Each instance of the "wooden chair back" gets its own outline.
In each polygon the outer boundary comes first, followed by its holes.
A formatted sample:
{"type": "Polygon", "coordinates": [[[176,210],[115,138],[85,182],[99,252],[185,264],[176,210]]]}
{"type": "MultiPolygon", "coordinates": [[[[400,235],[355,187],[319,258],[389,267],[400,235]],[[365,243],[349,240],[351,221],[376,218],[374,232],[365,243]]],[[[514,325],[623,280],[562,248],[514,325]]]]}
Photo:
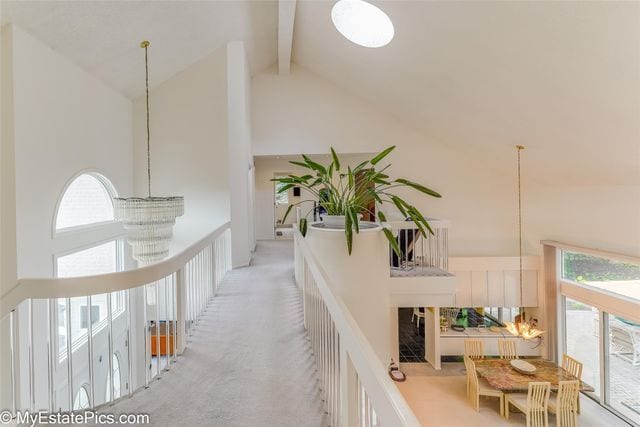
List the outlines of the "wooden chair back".
{"type": "Polygon", "coordinates": [[[559,382],[556,404],[556,411],[557,427],[577,427],[577,404],[580,386],[580,381],[576,380],[572,381],[563,381],[559,382]]]}
{"type": "Polygon", "coordinates": [[[581,381],[582,377],[582,371],[583,367],[582,363],[571,357],[566,354],[563,354],[562,364],[562,368],[581,381]]]}
{"type": "Polygon", "coordinates": [[[472,339],[466,339],[464,342],[465,346],[464,355],[472,359],[484,359],[484,346],[482,340],[472,339]]]}
{"type": "Polygon", "coordinates": [[[550,382],[530,382],[528,387],[527,404],[527,427],[548,427],[548,405],[550,390],[550,382]]]}
{"type": "Polygon", "coordinates": [[[516,359],[518,358],[516,346],[516,340],[512,339],[499,339],[498,344],[499,354],[501,359],[516,359]]]}
{"type": "Polygon", "coordinates": [[[471,386],[475,389],[478,385],[478,379],[477,374],[475,368],[475,364],[471,358],[465,355],[464,358],[465,367],[467,374],[467,376],[471,386]]]}

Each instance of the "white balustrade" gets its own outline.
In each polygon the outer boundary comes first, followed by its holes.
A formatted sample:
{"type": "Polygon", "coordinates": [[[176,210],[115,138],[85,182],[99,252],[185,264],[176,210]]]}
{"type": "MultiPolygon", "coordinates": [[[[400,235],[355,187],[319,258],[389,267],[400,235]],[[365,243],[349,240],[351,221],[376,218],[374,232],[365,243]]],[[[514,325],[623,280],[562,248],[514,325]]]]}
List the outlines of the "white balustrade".
{"type": "Polygon", "coordinates": [[[0,311],[0,370],[3,380],[0,386],[0,408],[16,412],[25,410],[68,411],[100,407],[132,394],[138,388],[145,387],[168,371],[186,345],[185,334],[193,332],[227,272],[231,269],[230,227],[227,223],[182,252],[161,262],[133,270],[94,276],[51,279],[20,279],[17,285],[3,296],[0,311]]]}
{"type": "Polygon", "coordinates": [[[420,424],[396,386],[387,374],[387,367],[383,365],[343,301],[334,294],[308,245],[300,234],[296,231],[295,246],[296,280],[303,294],[304,325],[308,332],[316,364],[325,406],[331,426],[366,427],[393,426],[419,426],[420,424]]]}
{"type": "Polygon", "coordinates": [[[396,237],[401,253],[401,257],[396,254],[389,245],[391,277],[420,276],[448,276],[448,235],[449,221],[430,219],[428,221],[433,231],[433,235],[426,229],[427,237],[423,236],[416,224],[411,221],[395,221],[386,223],[396,237]]]}

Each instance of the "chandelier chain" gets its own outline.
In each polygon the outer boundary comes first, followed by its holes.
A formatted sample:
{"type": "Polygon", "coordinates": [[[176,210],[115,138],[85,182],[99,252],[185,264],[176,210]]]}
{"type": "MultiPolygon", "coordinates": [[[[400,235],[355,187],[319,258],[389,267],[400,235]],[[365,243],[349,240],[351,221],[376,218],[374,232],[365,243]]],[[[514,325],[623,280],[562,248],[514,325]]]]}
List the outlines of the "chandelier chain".
{"type": "Polygon", "coordinates": [[[148,189],[148,197],[151,197],[151,181],[150,146],[150,123],[149,100],[149,78],[148,55],[148,46],[151,44],[147,41],[143,41],[141,45],[145,50],[145,77],[146,99],[146,131],[147,153],[147,167],[148,189]]]}

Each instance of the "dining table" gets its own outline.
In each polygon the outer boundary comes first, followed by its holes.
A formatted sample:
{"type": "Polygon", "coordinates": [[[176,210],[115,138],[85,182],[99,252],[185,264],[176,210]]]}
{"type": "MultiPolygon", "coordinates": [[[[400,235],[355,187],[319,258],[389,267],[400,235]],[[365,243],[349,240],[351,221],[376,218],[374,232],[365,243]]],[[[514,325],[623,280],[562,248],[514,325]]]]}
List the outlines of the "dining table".
{"type": "MultiPolygon", "coordinates": [[[[536,367],[535,373],[530,374],[526,374],[519,372],[511,366],[511,360],[507,359],[480,359],[474,360],[476,371],[479,377],[484,378],[490,386],[505,393],[510,393],[527,392],[529,383],[532,382],[549,382],[552,391],[558,391],[558,386],[560,381],[566,381],[577,380],[577,378],[552,361],[541,359],[526,359],[526,361],[536,367]]],[[[594,391],[594,388],[580,380],[580,391],[594,391]]]]}

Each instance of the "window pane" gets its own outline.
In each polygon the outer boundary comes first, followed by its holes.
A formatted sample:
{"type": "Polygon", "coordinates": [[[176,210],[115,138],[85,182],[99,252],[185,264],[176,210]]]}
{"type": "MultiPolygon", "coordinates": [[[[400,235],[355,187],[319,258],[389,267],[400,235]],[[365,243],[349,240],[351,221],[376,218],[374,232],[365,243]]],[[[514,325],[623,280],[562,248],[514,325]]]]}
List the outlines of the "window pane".
{"type": "Polygon", "coordinates": [[[616,410],[640,425],[640,324],[609,314],[609,356],[608,367],[608,392],[607,403],[616,410]]]}
{"type": "Polygon", "coordinates": [[[562,277],[583,284],[601,289],[635,299],[640,300],[640,265],[625,263],[588,255],[563,251],[562,256],[563,260],[562,265],[562,277]]]}
{"type": "Polygon", "coordinates": [[[75,277],[115,272],[117,267],[116,241],[111,241],[104,244],[57,258],[57,277],[75,277]]]}
{"type": "Polygon", "coordinates": [[[599,329],[598,311],[594,308],[590,306],[574,300],[566,298],[565,310],[566,326],[565,334],[566,336],[566,353],[583,364],[582,380],[586,383],[594,387],[596,396],[599,396],[600,379],[599,350],[599,339],[598,335],[599,329]]]}
{"type": "Polygon", "coordinates": [[[288,194],[288,190],[280,193],[279,194],[279,190],[287,184],[281,183],[276,183],[275,187],[276,191],[275,200],[277,205],[287,205],[289,202],[288,194]]]}
{"type": "Polygon", "coordinates": [[[77,177],[68,187],[63,196],[58,209],[56,220],[56,230],[76,226],[114,220],[113,206],[110,194],[106,187],[94,176],[89,174],[84,174],[77,177]]]}

